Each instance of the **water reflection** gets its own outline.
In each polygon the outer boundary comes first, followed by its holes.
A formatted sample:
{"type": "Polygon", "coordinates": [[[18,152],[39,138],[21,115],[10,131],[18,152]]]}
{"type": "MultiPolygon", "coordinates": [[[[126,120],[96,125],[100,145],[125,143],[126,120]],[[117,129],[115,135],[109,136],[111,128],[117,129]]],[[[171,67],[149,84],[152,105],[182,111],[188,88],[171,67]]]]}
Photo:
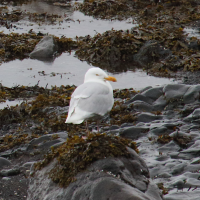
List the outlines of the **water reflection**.
{"type": "MultiPolygon", "coordinates": [[[[52,84],[57,86],[64,85],[79,85],[83,83],[84,75],[88,69],[92,67],[85,61],[81,61],[74,56],[74,52],[70,53],[64,53],[59,57],[58,57],[51,63],[46,63],[38,60],[26,59],[22,60],[24,61],[16,60],[12,61],[8,63],[5,63],[0,66],[1,74],[0,82],[5,86],[10,87],[17,85],[21,85],[32,86],[39,82],[39,86],[46,87],[47,83],[50,89],[52,84]]],[[[137,90],[141,89],[148,86],[154,86],[168,84],[173,82],[173,79],[159,78],[147,75],[146,72],[137,69],[136,66],[132,65],[132,70],[125,68],[128,71],[119,73],[115,72],[117,71],[108,72],[108,74],[117,78],[117,82],[112,84],[113,88],[116,89],[133,88],[137,90]]]]}

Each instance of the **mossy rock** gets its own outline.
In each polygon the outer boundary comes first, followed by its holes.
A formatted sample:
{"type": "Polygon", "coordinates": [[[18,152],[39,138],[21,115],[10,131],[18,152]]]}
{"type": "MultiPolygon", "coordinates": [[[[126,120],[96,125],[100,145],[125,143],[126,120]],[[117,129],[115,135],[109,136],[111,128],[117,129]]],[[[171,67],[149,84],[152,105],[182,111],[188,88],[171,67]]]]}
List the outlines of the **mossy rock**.
{"type": "Polygon", "coordinates": [[[52,149],[52,152],[46,155],[45,156],[44,160],[35,164],[35,170],[39,170],[43,168],[55,158],[57,159],[57,163],[54,168],[50,170],[49,176],[53,182],[58,183],[62,187],[67,187],[70,183],[75,181],[75,177],[79,172],[83,171],[92,163],[98,160],[103,159],[109,157],[120,157],[122,156],[128,158],[131,156],[126,147],[128,146],[138,152],[136,145],[136,143],[130,140],[115,136],[109,136],[105,134],[90,134],[87,139],[83,139],[77,136],[71,137],[73,138],[68,138],[66,142],[62,146],[57,149],[52,149]]]}

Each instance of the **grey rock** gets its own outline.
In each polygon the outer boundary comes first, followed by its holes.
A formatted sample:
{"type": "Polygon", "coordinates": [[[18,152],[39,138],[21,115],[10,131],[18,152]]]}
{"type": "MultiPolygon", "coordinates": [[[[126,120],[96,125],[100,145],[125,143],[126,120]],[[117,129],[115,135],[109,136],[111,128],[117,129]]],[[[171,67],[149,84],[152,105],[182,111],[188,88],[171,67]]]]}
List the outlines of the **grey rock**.
{"type": "Polygon", "coordinates": [[[154,87],[156,88],[151,88],[143,92],[142,95],[143,95],[152,99],[155,101],[157,99],[162,95],[163,95],[163,87],[154,87]]]}
{"type": "Polygon", "coordinates": [[[153,108],[155,111],[159,111],[164,109],[166,106],[168,102],[167,101],[164,95],[160,96],[153,104],[153,108]]]}
{"type": "Polygon", "coordinates": [[[167,100],[178,99],[184,98],[183,97],[187,91],[190,87],[190,86],[182,84],[170,84],[166,85],[163,89],[163,91],[167,100]]]}
{"type": "Polygon", "coordinates": [[[50,147],[56,144],[59,144],[64,142],[63,139],[57,138],[59,139],[57,139],[43,143],[40,143],[37,147],[37,148],[42,150],[46,150],[50,149],[50,147]]]}
{"type": "Polygon", "coordinates": [[[147,135],[147,134],[149,130],[149,128],[147,128],[132,126],[134,127],[130,127],[123,130],[120,134],[121,137],[126,137],[124,138],[134,139],[132,140],[137,139],[139,139],[137,138],[142,137],[146,135],[147,135]]]}
{"type": "Polygon", "coordinates": [[[8,159],[1,157],[0,158],[0,169],[4,168],[2,167],[10,166],[11,164],[11,163],[8,159]]]}
{"type": "Polygon", "coordinates": [[[192,121],[196,120],[200,118],[200,108],[198,108],[194,110],[193,113],[192,113],[188,116],[183,119],[183,121],[189,122],[192,121]]]}
{"type": "Polygon", "coordinates": [[[137,94],[126,103],[131,103],[137,101],[137,100],[148,103],[148,104],[152,104],[153,102],[153,100],[148,97],[141,94],[137,94]]]}
{"type": "Polygon", "coordinates": [[[150,112],[153,110],[153,109],[151,105],[147,103],[142,101],[137,100],[135,101],[134,102],[129,104],[128,107],[131,107],[129,108],[133,109],[137,111],[150,112]]]}
{"type": "Polygon", "coordinates": [[[0,180],[7,181],[11,179],[12,178],[6,177],[2,177],[2,179],[0,180]]]}
{"type": "Polygon", "coordinates": [[[176,175],[181,174],[184,170],[187,165],[186,163],[181,163],[181,164],[174,166],[171,170],[171,174],[176,175]]]}
{"type": "Polygon", "coordinates": [[[152,134],[157,136],[169,134],[169,132],[173,132],[168,130],[170,129],[168,129],[164,126],[159,126],[161,127],[156,127],[152,129],[151,130],[149,133],[150,134],[152,134]]]}
{"type": "Polygon", "coordinates": [[[190,86],[190,87],[184,95],[183,98],[184,103],[192,103],[198,100],[199,100],[200,86],[200,85],[193,85],[195,86],[190,86]]]}
{"type": "Polygon", "coordinates": [[[33,58],[47,58],[52,57],[54,53],[55,53],[57,49],[57,45],[55,43],[53,36],[44,36],[40,41],[35,47],[33,51],[30,53],[30,57],[33,58]]]}
{"type": "Polygon", "coordinates": [[[152,86],[148,86],[140,90],[140,93],[142,93],[151,88],[152,88],[152,86]]]}
{"type": "Polygon", "coordinates": [[[192,145],[192,146],[185,150],[181,151],[183,153],[196,153],[200,152],[200,140],[195,141],[195,144],[192,145]]]}
{"type": "Polygon", "coordinates": [[[109,130],[114,130],[119,129],[119,126],[117,125],[113,125],[111,126],[110,126],[109,130]]]}
{"type": "Polygon", "coordinates": [[[41,170],[36,172],[34,176],[30,181],[27,200],[39,199],[58,200],[100,200],[104,199],[127,200],[161,200],[162,198],[159,190],[155,184],[149,179],[149,175],[147,167],[143,160],[132,150],[128,148],[132,157],[129,159],[121,157],[122,158],[106,158],[95,162],[83,172],[78,173],[76,177],[76,181],[72,183],[66,188],[60,188],[57,184],[52,182],[48,177],[48,173],[55,165],[57,161],[55,160],[53,161],[47,166],[41,170]]]}
{"type": "Polygon", "coordinates": [[[164,155],[160,156],[155,159],[159,161],[164,161],[169,159],[171,157],[164,155]]]}
{"type": "Polygon", "coordinates": [[[157,176],[160,178],[169,178],[173,176],[169,173],[165,172],[161,173],[157,176]]]}
{"type": "Polygon", "coordinates": [[[197,158],[192,159],[191,164],[199,164],[200,162],[200,158],[199,157],[197,158]]]}
{"type": "Polygon", "coordinates": [[[27,162],[22,165],[22,167],[29,168],[31,168],[34,163],[37,163],[34,161],[30,162],[27,162]]]}
{"type": "Polygon", "coordinates": [[[159,152],[171,152],[178,151],[180,149],[179,145],[177,145],[174,141],[170,141],[170,142],[166,144],[159,148],[158,147],[159,152]]]}
{"type": "Polygon", "coordinates": [[[0,176],[5,177],[10,176],[14,176],[20,174],[20,169],[17,167],[15,167],[11,169],[5,169],[0,171],[0,176]]]}
{"type": "Polygon", "coordinates": [[[35,149],[36,148],[43,150],[47,150],[52,146],[58,143],[62,143],[66,141],[66,139],[68,136],[66,132],[59,132],[61,133],[51,134],[44,135],[38,138],[31,140],[31,141],[28,146],[27,149],[29,151],[31,151],[35,149]],[[53,139],[54,137],[58,137],[57,139],[53,139]]]}
{"type": "Polygon", "coordinates": [[[156,115],[149,113],[142,113],[137,116],[137,120],[141,122],[151,122],[155,120],[159,120],[163,118],[161,115],[156,115]]]}

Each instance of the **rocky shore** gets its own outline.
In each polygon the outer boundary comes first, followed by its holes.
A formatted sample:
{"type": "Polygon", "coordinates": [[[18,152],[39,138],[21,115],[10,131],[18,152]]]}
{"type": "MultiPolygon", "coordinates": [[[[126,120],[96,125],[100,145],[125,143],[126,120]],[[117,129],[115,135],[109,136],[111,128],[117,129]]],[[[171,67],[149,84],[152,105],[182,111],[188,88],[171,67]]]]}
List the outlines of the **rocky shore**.
{"type": "MultiPolygon", "coordinates": [[[[104,117],[100,125],[101,135],[97,133],[96,124],[91,120],[89,124],[90,136],[84,140],[80,138],[86,134],[84,124],[74,125],[64,123],[68,110],[70,97],[76,86],[72,85],[54,86],[50,89],[36,86],[16,86],[10,88],[0,84],[0,102],[19,100],[23,101],[21,104],[0,109],[0,200],[67,199],[89,199],[94,200],[107,199],[186,200],[198,200],[200,195],[200,165],[199,150],[200,128],[199,124],[200,116],[200,93],[199,68],[200,42],[197,37],[189,37],[185,29],[189,27],[195,28],[199,27],[200,13],[200,6],[197,0],[160,1],[129,1],[125,0],[111,1],[85,1],[81,3],[72,3],[65,5],[66,1],[46,1],[55,6],[68,7],[71,11],[78,10],[97,19],[120,20],[132,17],[132,23],[137,20],[138,26],[134,26],[131,30],[116,30],[112,29],[100,34],[71,38],[54,36],[31,29],[28,33],[15,33],[5,34],[0,31],[0,63],[30,57],[41,60],[53,59],[66,51],[75,51],[76,57],[93,65],[98,66],[111,72],[125,72],[136,65],[151,75],[166,77],[178,77],[183,84],[172,84],[156,87],[148,87],[138,91],[132,88],[114,91],[115,104],[109,115],[104,117]]],[[[31,13],[24,11],[8,9],[15,4],[9,0],[0,5],[0,25],[9,30],[14,30],[18,28],[14,23],[27,18],[31,22],[42,24],[60,25],[65,21],[72,21],[72,19],[58,15],[43,13],[31,13]]],[[[23,0],[15,3],[20,5],[32,2],[23,0]]]]}
{"type": "MultiPolygon", "coordinates": [[[[80,138],[85,134],[85,125],[64,125],[65,116],[68,109],[67,103],[73,87],[63,87],[50,90],[35,86],[34,90],[37,98],[23,103],[21,105],[0,110],[1,130],[0,160],[1,168],[1,199],[46,199],[67,199],[88,199],[114,198],[122,196],[126,199],[167,199],[189,199],[198,199],[200,182],[199,177],[200,166],[199,161],[199,133],[200,85],[191,85],[175,84],[162,87],[146,88],[139,92],[131,89],[114,91],[115,103],[109,117],[105,117],[100,126],[102,134],[96,135],[96,125],[92,121],[89,127],[92,133],[91,138],[86,141],[80,138]],[[63,182],[61,178],[52,179],[49,172],[53,169],[63,169],[62,160],[68,159],[62,149],[70,148],[66,152],[76,152],[71,148],[75,146],[86,156],[92,160],[85,167],[77,157],[73,157],[70,163],[74,163],[74,177],[68,187],[59,186],[59,182],[63,182]],[[100,155],[109,148],[114,149],[117,142],[105,144],[115,138],[125,138],[135,142],[136,146],[128,147],[129,156],[110,153],[102,159],[93,160],[92,156],[95,152],[100,155]],[[83,147],[79,147],[83,142],[93,148],[103,148],[103,151],[93,151],[84,153],[83,147]],[[63,104],[60,97],[58,102],[51,100],[58,96],[66,91],[63,104]],[[49,92],[48,101],[43,97],[49,92]],[[41,164],[35,166],[41,167],[34,167],[39,160],[41,164]],[[40,91],[40,95],[36,95],[37,91],[40,91]],[[55,164],[60,161],[61,166],[55,164]],[[83,165],[81,170],[77,167],[83,165]]],[[[27,96],[33,88],[22,87],[18,89],[18,96],[27,96]]],[[[12,88],[1,87],[7,92],[7,96],[11,95],[12,88]]]]}

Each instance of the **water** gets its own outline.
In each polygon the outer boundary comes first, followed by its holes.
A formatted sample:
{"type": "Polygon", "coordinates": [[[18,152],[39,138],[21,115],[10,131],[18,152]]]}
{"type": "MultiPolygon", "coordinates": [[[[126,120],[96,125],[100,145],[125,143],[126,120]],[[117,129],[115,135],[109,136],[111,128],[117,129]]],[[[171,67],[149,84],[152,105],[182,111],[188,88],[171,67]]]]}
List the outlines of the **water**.
{"type": "Polygon", "coordinates": [[[17,22],[12,22],[12,28],[8,29],[5,27],[0,27],[0,31],[3,31],[6,35],[12,32],[19,33],[26,33],[32,29],[36,32],[48,33],[59,37],[63,35],[70,38],[74,38],[77,36],[84,36],[89,35],[93,36],[97,33],[102,33],[108,30],[114,29],[119,30],[124,29],[122,30],[130,29],[138,24],[133,23],[132,17],[123,21],[113,20],[97,20],[90,16],[86,16],[82,13],[78,11],[73,11],[72,8],[68,8],[57,6],[43,2],[34,2],[20,6],[10,6],[8,11],[16,10],[20,10],[24,12],[37,13],[45,13],[57,15],[61,17],[56,19],[56,22],[52,24],[47,20],[41,23],[40,21],[36,23],[29,20],[28,16],[17,22]]]}
{"type": "MultiPolygon", "coordinates": [[[[116,30],[124,29],[122,30],[130,29],[138,24],[133,24],[133,20],[132,18],[122,21],[112,20],[97,20],[78,11],[73,11],[72,8],[56,6],[45,2],[33,1],[31,3],[19,6],[12,5],[8,6],[8,11],[16,10],[20,10],[24,12],[56,14],[62,16],[56,22],[55,24],[50,24],[47,20],[43,23],[30,22],[27,16],[19,21],[14,23],[12,22],[13,27],[16,26],[16,28],[8,29],[2,26],[1,25],[0,30],[7,34],[12,32],[19,33],[26,33],[31,29],[36,32],[48,33],[59,37],[63,35],[71,38],[75,38],[75,36],[95,35],[97,33],[102,33],[113,28],[116,30]]],[[[16,59],[16,60],[0,65],[0,82],[5,86],[10,87],[18,85],[32,86],[39,83],[39,86],[51,88],[51,85],[55,86],[66,85],[80,85],[83,81],[84,75],[87,70],[93,66],[85,62],[81,61],[74,57],[74,51],[72,54],[64,53],[53,61],[51,62],[43,62],[38,60],[26,59],[21,61],[16,59]]],[[[159,78],[147,75],[147,73],[139,69],[134,65],[126,71],[122,70],[117,72],[109,73],[109,75],[117,77],[117,82],[112,84],[114,89],[132,88],[139,90],[148,86],[155,86],[173,83],[174,79],[163,78],[159,78]]]]}
{"type": "Polygon", "coordinates": [[[21,100],[17,99],[13,101],[6,100],[5,102],[0,103],[0,109],[4,109],[2,108],[13,106],[19,105],[25,100],[21,100]]]}
{"type": "MultiPolygon", "coordinates": [[[[33,86],[39,82],[39,86],[46,87],[50,88],[52,84],[57,86],[64,85],[71,85],[73,84],[77,86],[83,83],[84,75],[87,70],[92,67],[85,61],[81,61],[75,57],[74,58],[74,52],[70,54],[68,53],[64,53],[59,57],[54,60],[54,62],[50,63],[32,59],[16,60],[6,63],[2,64],[0,67],[1,74],[0,78],[0,82],[5,86],[10,87],[18,85],[33,86]]],[[[111,83],[114,89],[133,88],[139,90],[145,87],[150,86],[155,86],[173,83],[173,79],[161,78],[149,76],[144,71],[137,69],[134,71],[130,71],[119,73],[108,73],[108,74],[117,78],[117,82],[111,83]]]]}

